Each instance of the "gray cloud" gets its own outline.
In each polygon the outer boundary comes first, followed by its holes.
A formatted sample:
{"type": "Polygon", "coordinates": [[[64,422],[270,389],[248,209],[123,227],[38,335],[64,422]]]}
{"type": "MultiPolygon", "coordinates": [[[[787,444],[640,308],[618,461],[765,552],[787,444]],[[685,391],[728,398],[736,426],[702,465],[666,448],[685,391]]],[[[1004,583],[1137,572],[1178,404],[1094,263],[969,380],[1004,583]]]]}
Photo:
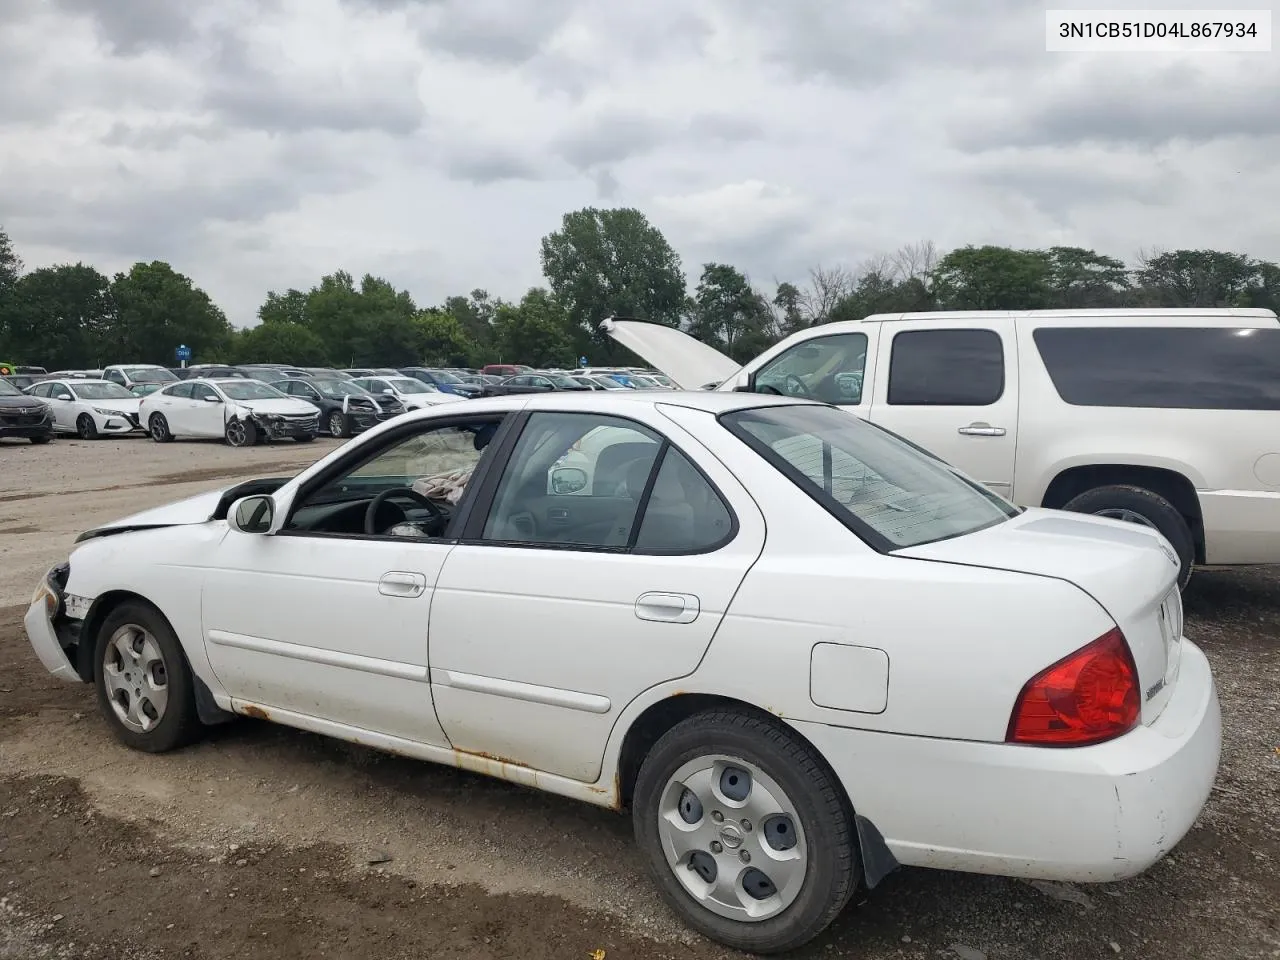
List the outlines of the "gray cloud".
{"type": "Polygon", "coordinates": [[[192,20],[193,9],[199,5],[199,0],[105,0],[54,0],[56,7],[69,13],[92,18],[102,39],[123,55],[134,55],[153,48],[170,48],[194,39],[197,35],[192,20]]]}
{"type": "Polygon", "coordinates": [[[572,0],[541,0],[535,3],[510,3],[503,0],[438,0],[418,7],[423,14],[419,22],[421,35],[428,48],[454,56],[496,65],[523,63],[533,58],[573,12],[575,4],[572,0]]]}
{"type": "Polygon", "coordinates": [[[545,179],[547,174],[544,169],[519,150],[504,147],[464,146],[446,151],[443,170],[451,179],[481,185],[509,181],[533,181],[545,179]]]}

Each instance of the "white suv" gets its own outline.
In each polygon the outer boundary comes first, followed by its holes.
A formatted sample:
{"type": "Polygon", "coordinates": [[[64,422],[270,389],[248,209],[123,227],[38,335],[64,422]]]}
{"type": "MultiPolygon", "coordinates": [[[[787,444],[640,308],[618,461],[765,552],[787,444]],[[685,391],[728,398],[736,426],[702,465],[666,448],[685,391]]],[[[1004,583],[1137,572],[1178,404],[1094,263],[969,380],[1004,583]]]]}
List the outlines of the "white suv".
{"type": "Polygon", "coordinates": [[[743,367],[679,330],[643,321],[609,318],[600,327],[687,389],[747,390],[819,399],[896,432],[1020,505],[1059,508],[1147,524],[1162,532],[1180,558],[1184,586],[1194,565],[1280,564],[1280,322],[1273,311],[1256,309],[1117,310],[942,312],[878,315],[805,329],[785,339],[743,367]]]}

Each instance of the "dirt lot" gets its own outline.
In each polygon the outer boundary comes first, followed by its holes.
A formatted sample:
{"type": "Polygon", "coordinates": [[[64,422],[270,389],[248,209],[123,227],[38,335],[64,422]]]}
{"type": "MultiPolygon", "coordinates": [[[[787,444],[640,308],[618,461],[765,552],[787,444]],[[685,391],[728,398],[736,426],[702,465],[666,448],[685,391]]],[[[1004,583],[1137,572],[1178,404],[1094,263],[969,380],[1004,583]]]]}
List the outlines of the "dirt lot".
{"type": "MultiPolygon", "coordinates": [[[[290,474],[333,448],[332,440],[234,451],[218,444],[156,444],[140,439],[86,443],[62,440],[44,448],[0,442],[0,958],[376,958],[444,957],[582,960],[601,949],[607,958],[724,957],[727,953],[687,933],[657,900],[632,847],[627,818],[457,771],[399,759],[262,723],[232,723],[189,750],[155,758],[118,747],[99,718],[90,688],[56,683],[38,666],[21,631],[22,607],[43,570],[66,555],[75,534],[99,522],[248,477],[290,474]]],[[[1187,595],[1188,633],[1204,646],[1217,672],[1227,729],[1220,778],[1204,816],[1172,856],[1135,881],[1096,887],[1039,887],[1015,881],[925,871],[899,870],[869,897],[861,897],[803,957],[1020,959],[1116,957],[1200,960],[1280,956],[1280,577],[1256,571],[1199,573],[1187,595]]]]}

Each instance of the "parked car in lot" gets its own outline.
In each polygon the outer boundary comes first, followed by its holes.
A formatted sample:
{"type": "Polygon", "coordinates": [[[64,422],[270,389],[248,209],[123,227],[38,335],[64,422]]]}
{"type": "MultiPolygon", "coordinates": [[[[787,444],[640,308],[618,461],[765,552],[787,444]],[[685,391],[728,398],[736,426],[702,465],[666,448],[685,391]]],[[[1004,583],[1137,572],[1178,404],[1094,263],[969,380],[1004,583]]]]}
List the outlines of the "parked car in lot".
{"type": "Polygon", "coordinates": [[[490,376],[496,376],[505,379],[531,370],[532,368],[525,365],[517,364],[505,364],[499,363],[486,365],[479,370],[481,375],[490,376]]]}
{"type": "Polygon", "coordinates": [[[140,398],[118,384],[106,380],[68,379],[43,381],[28,388],[28,394],[48,402],[54,414],[55,430],[75,434],[85,440],[93,440],[103,436],[126,435],[140,430],[139,411],[140,398]]]}
{"type": "Polygon", "coordinates": [[[249,375],[234,366],[225,364],[194,364],[186,367],[168,368],[179,379],[206,378],[249,378],[249,375]]]}
{"type": "Polygon", "coordinates": [[[232,447],[250,446],[262,441],[289,438],[301,443],[314,440],[319,428],[319,410],[308,402],[286,396],[268,385],[254,380],[240,379],[181,380],[145,397],[140,404],[140,418],[153,440],[165,443],[177,438],[222,438],[232,447]]]}
{"type": "Polygon", "coordinates": [[[1220,750],[1219,706],[1207,658],[1183,634],[1177,562],[1156,530],[1111,519],[1018,507],[889,432],[824,404],[748,392],[584,392],[483,399],[405,415],[338,448],[291,480],[255,480],[135,515],[81,534],[76,550],[40,584],[24,623],[37,656],[57,678],[94,683],[105,720],[123,743],[152,753],[175,748],[237,712],[483,773],[610,808],[630,807],[637,838],[664,898],[696,929],[734,948],[770,953],[799,946],[825,928],[859,887],[874,888],[897,864],[1066,881],[1105,881],[1138,874],[1175,847],[1209,797],[1220,750]],[[593,458],[590,491],[557,494],[557,471],[574,448],[593,458]]]}
{"type": "Polygon", "coordinates": [[[1,379],[20,390],[24,391],[31,386],[45,378],[44,375],[24,374],[12,374],[5,376],[0,376],[1,379]]]}
{"type": "Polygon", "coordinates": [[[539,372],[517,375],[497,384],[489,384],[483,388],[484,396],[496,396],[567,391],[572,392],[591,392],[593,388],[578,382],[569,375],[539,372]]]}
{"type": "Polygon", "coordinates": [[[900,433],[1018,504],[1062,509],[1127,520],[1157,529],[1178,554],[1183,586],[1196,565],[1280,563],[1280,323],[1269,309],[1178,309],[926,313],[886,315],[810,328],[780,342],[744,367],[675,329],[621,318],[605,321],[604,328],[689,390],[712,382],[721,391],[750,391],[816,398],[900,433]]]}
{"type": "Polygon", "coordinates": [[[444,371],[420,367],[405,367],[399,371],[401,375],[408,376],[434,387],[442,392],[455,394],[467,398],[479,396],[482,388],[474,384],[466,383],[455,375],[444,371]]]}
{"type": "Polygon", "coordinates": [[[119,384],[127,389],[138,383],[165,383],[176,382],[179,378],[165,367],[152,364],[121,364],[104,367],[98,378],[107,380],[119,384]]]}
{"type": "Polygon", "coordinates": [[[410,377],[398,375],[358,378],[354,382],[362,388],[379,397],[387,397],[397,400],[408,410],[426,409],[441,403],[458,402],[465,398],[457,394],[444,392],[431,385],[410,377]]]}
{"type": "Polygon", "coordinates": [[[315,406],[319,411],[320,428],[334,438],[346,438],[375,426],[405,412],[405,407],[394,397],[376,397],[354,380],[314,377],[308,379],[294,378],[275,381],[269,385],[285,395],[303,400],[315,406]]]}
{"type": "Polygon", "coordinates": [[[24,393],[5,379],[0,378],[0,438],[25,438],[36,444],[48,443],[54,437],[54,423],[52,411],[47,403],[24,393]]]}
{"type": "Polygon", "coordinates": [[[250,364],[246,365],[238,365],[236,369],[245,376],[266,383],[288,377],[306,377],[310,375],[304,370],[284,364],[250,364]]]}
{"type": "Polygon", "coordinates": [[[372,376],[400,376],[399,371],[393,368],[348,368],[340,371],[355,379],[372,376]]]}

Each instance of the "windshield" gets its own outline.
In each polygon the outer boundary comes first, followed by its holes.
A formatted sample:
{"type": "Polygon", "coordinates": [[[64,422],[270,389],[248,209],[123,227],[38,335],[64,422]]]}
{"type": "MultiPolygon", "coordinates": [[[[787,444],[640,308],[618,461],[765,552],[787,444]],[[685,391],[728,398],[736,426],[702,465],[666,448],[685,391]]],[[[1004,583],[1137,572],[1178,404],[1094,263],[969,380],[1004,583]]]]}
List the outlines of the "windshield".
{"type": "Polygon", "coordinates": [[[157,383],[150,383],[148,384],[137,384],[130,388],[131,394],[135,396],[144,396],[159,390],[161,385],[157,383]]]}
{"type": "Polygon", "coordinates": [[[82,383],[69,385],[71,390],[78,398],[85,400],[113,400],[124,399],[129,400],[136,399],[136,396],[117,384],[108,382],[101,383],[82,383]]]}
{"type": "Polygon", "coordinates": [[[921,545],[970,533],[1001,522],[1017,514],[1017,508],[980,485],[963,478],[940,460],[923,454],[894,435],[828,406],[800,405],[741,410],[722,416],[722,423],[875,548],[884,550],[921,545]]]}
{"type": "Polygon", "coordinates": [[[316,379],[309,382],[323,397],[339,398],[349,396],[368,396],[368,391],[351,381],[332,379],[316,379]]]}
{"type": "Polygon", "coordinates": [[[6,380],[0,378],[0,396],[23,396],[22,392],[6,380]]]}
{"type": "Polygon", "coordinates": [[[553,385],[563,388],[575,388],[583,386],[572,378],[564,375],[548,374],[543,374],[553,385]]]}
{"type": "Polygon", "coordinates": [[[285,395],[267,384],[252,380],[246,380],[242,382],[222,382],[217,385],[227,397],[234,400],[257,400],[284,399],[285,395]]]}
{"type": "Polygon", "coordinates": [[[433,370],[430,372],[435,379],[441,382],[451,384],[457,384],[463,382],[456,376],[445,371],[433,370]]]}
{"type": "Polygon", "coordinates": [[[148,368],[126,367],[120,369],[128,378],[135,382],[161,383],[176,382],[179,378],[165,368],[148,368]]]}
{"type": "Polygon", "coordinates": [[[405,378],[394,378],[387,381],[394,389],[403,394],[436,393],[440,392],[434,386],[426,384],[413,378],[403,377],[405,378]]]}
{"type": "Polygon", "coordinates": [[[624,386],[612,378],[605,376],[597,376],[590,379],[595,383],[607,390],[626,390],[624,386]]]}

